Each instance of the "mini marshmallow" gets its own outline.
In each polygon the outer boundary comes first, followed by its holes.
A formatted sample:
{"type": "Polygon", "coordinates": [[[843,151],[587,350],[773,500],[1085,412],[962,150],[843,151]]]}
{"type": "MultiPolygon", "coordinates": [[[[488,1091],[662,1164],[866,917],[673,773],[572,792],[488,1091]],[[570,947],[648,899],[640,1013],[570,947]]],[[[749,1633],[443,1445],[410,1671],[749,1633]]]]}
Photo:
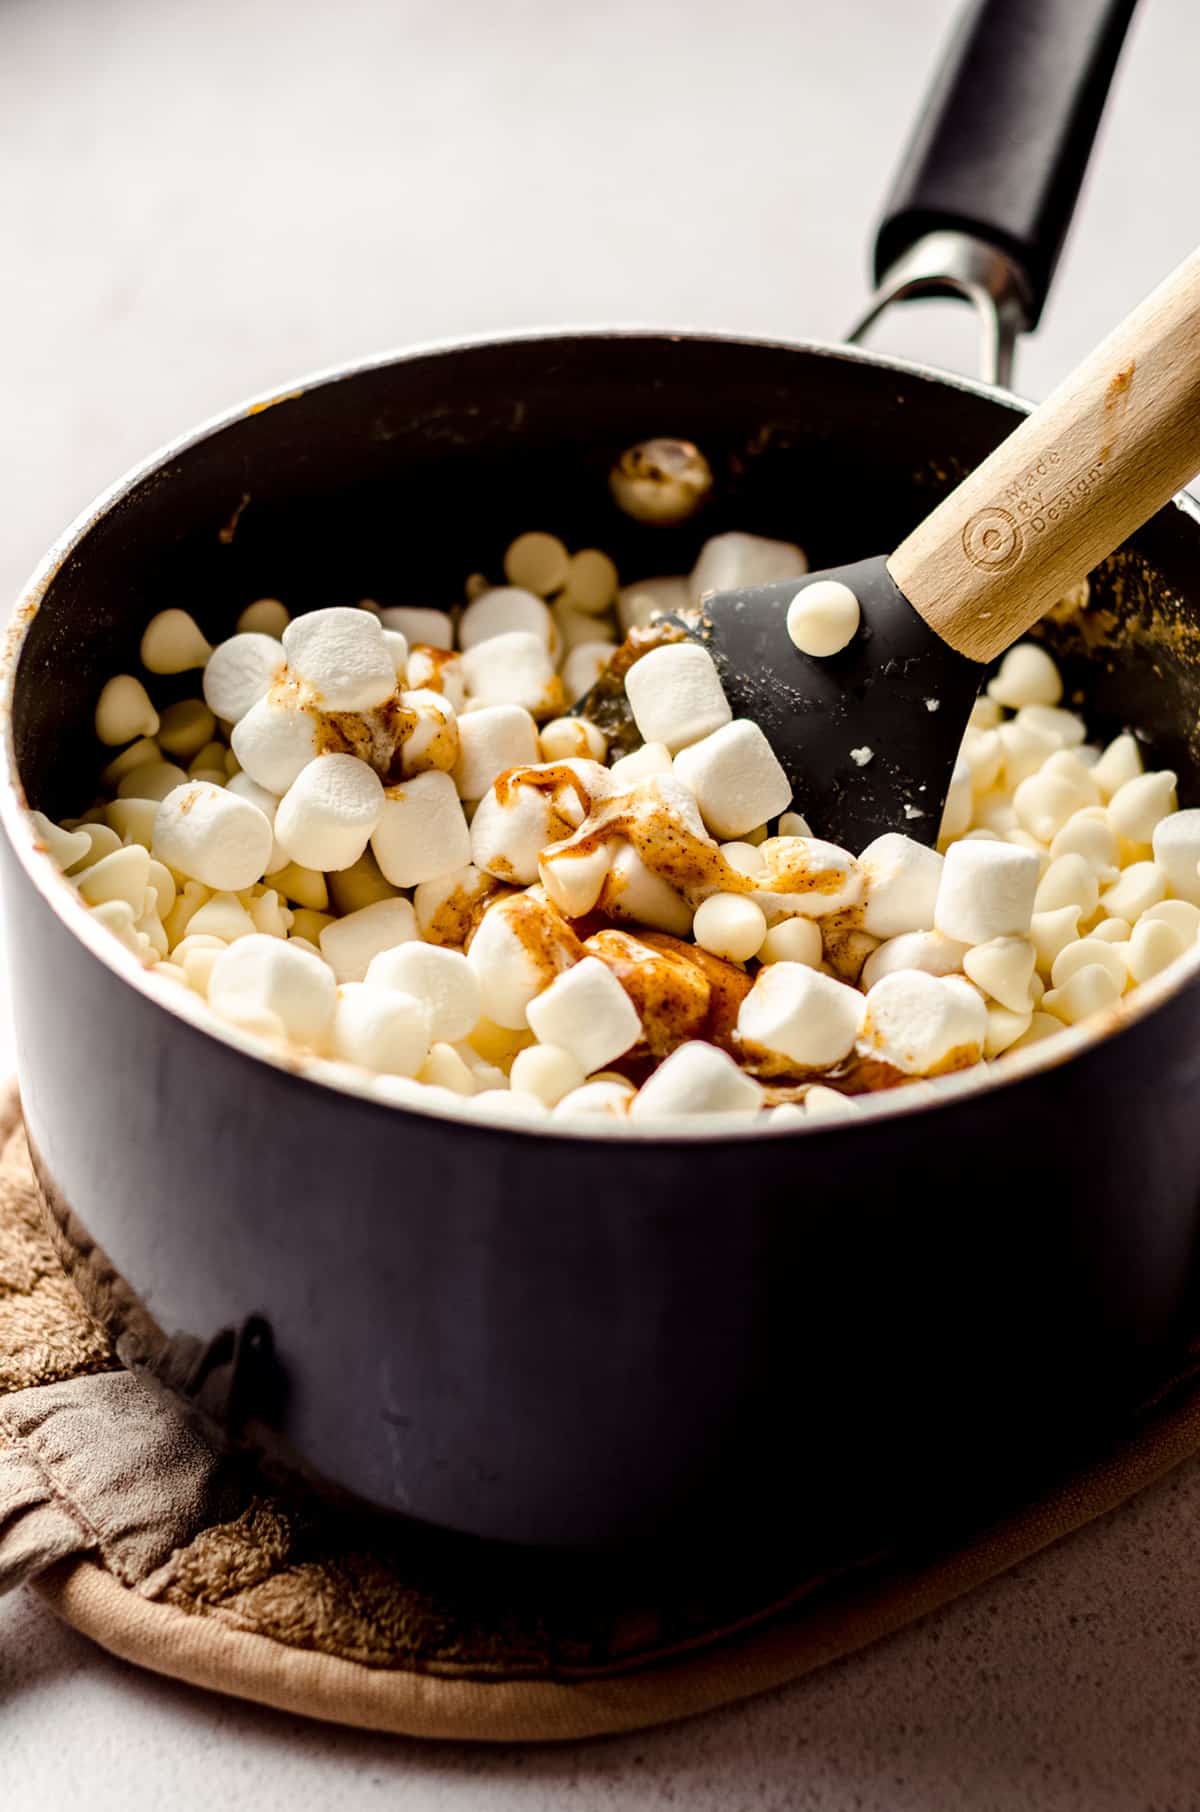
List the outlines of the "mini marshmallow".
{"type": "Polygon", "coordinates": [[[161,762],[142,763],[122,778],[117,787],[117,796],[121,799],[163,800],[175,789],[186,784],[188,778],[183,769],[172,763],[161,762]]]}
{"type": "Polygon", "coordinates": [[[734,962],[746,962],[759,953],[767,934],[766,918],[760,907],[744,895],[717,893],[706,897],[695,913],[692,930],[696,944],[713,954],[734,962]]]}
{"type": "Polygon", "coordinates": [[[481,799],[501,773],[511,768],[530,765],[538,760],[538,732],[533,717],[521,705],[497,704],[465,714],[458,722],[459,751],[453,777],[460,797],[470,800],[481,799]]]}
{"type": "Polygon", "coordinates": [[[609,1119],[623,1120],[628,1118],[630,1106],[636,1095],[632,1085],[606,1081],[587,1083],[562,1097],[552,1112],[557,1119],[576,1115],[609,1119]]]}
{"type": "Polygon", "coordinates": [[[996,675],[987,686],[988,696],[998,704],[1012,708],[1034,704],[1057,705],[1063,693],[1062,681],[1055,663],[1044,649],[1032,643],[1021,643],[1007,652],[996,675]]]}
{"type": "Polygon", "coordinates": [[[789,606],[786,616],[786,628],[789,639],[800,652],[814,658],[827,658],[841,651],[852,641],[860,626],[861,612],[857,597],[847,585],[835,580],[818,580],[800,590],[789,606]]]}
{"type": "Polygon", "coordinates": [[[171,608],[158,613],[150,621],[144,631],[140,647],[140,656],[143,666],[153,674],[172,675],[204,666],[213,650],[191,615],[181,609],[171,608]]]}
{"type": "Polygon", "coordinates": [[[418,939],[382,951],[371,962],[365,977],[367,988],[395,989],[425,1003],[431,1015],[431,1039],[454,1044],[470,1035],[482,1014],[482,994],[477,974],[465,957],[454,950],[428,945],[418,939]]]}
{"type": "Polygon", "coordinates": [[[1002,937],[972,947],[965,954],[962,967],[966,976],[1001,1006],[1018,1015],[1031,1011],[1030,991],[1038,954],[1029,938],[1002,937]]]}
{"type": "Polygon", "coordinates": [[[101,691],[95,710],[95,730],[99,741],[108,746],[116,746],[140,737],[152,737],[158,729],[159,717],[144,687],[138,679],[128,674],[119,674],[108,681],[101,691]]]}
{"type": "Polygon", "coordinates": [[[1176,776],[1171,770],[1150,771],[1125,782],[1111,797],[1108,804],[1108,820],[1118,837],[1135,844],[1149,844],[1159,823],[1177,808],[1176,776]]]}
{"type": "Polygon", "coordinates": [[[213,714],[201,699],[185,699],[167,707],[161,714],[157,740],[164,753],[178,759],[192,759],[208,745],[215,732],[216,722],[213,714]]]}
{"type": "Polygon", "coordinates": [[[610,557],[599,549],[583,549],[569,558],[562,596],[568,607],[593,616],[603,613],[615,600],[618,584],[618,571],[610,557]]]}
{"type": "Polygon", "coordinates": [[[395,606],[379,610],[379,621],[384,628],[402,633],[406,636],[410,649],[420,645],[451,652],[454,645],[454,621],[447,612],[431,608],[395,606]]]}
{"type": "Polygon", "coordinates": [[[1168,923],[1144,916],[1132,929],[1127,943],[1114,946],[1132,982],[1138,985],[1161,972],[1194,942],[1194,938],[1186,937],[1168,923]]]}
{"type": "MultiPolygon", "coordinates": [[[[444,696],[456,712],[462,709],[466,698],[461,659],[458,655],[449,655],[444,651],[419,646],[411,649],[407,661],[407,685],[409,690],[431,690],[444,696]]],[[[395,635],[399,632],[385,631],[385,636],[395,635]]]]}
{"type": "Polygon", "coordinates": [[[858,904],[863,894],[864,874],[857,860],[841,848],[814,838],[779,837],[766,839],[758,848],[764,866],[752,880],[752,896],[766,913],[769,925],[780,918],[797,914],[812,918],[823,918],[858,904]]]}
{"type": "Polygon", "coordinates": [[[333,712],[362,711],[385,704],[395,691],[396,679],[392,656],[383,641],[381,622],[368,612],[346,607],[318,609],[293,620],[284,632],[282,643],[289,671],[313,689],[322,710],[333,712]]]}
{"type": "Polygon", "coordinates": [[[1029,931],[1041,866],[1033,853],[1004,843],[965,840],[951,846],[945,855],[934,915],[934,927],[950,938],[973,945],[1004,936],[1026,936],[1029,931]]]}
{"type": "Polygon", "coordinates": [[[1128,972],[1115,944],[1088,936],[1077,940],[1066,946],[1055,959],[1051,972],[1051,982],[1054,989],[1062,989],[1073,975],[1089,965],[1096,965],[1108,973],[1121,991],[1125,987],[1128,972]]]}
{"type": "MultiPolygon", "coordinates": [[[[568,851],[550,852],[539,857],[538,869],[540,879],[552,903],[569,918],[581,917],[595,908],[606,885],[615,851],[609,843],[601,843],[594,850],[582,852],[568,851]]],[[[672,893],[671,910],[673,918],[686,915],[689,924],[691,920],[690,910],[672,893]]]]}
{"type": "Polygon", "coordinates": [[[414,889],[413,900],[420,935],[429,942],[450,947],[461,947],[466,943],[486,900],[498,890],[496,882],[469,863],[429,881],[420,884],[414,889]]]}
{"type": "Polygon", "coordinates": [[[314,712],[299,707],[287,697],[271,692],[254,702],[234,725],[231,738],[233,749],[244,771],[262,787],[278,796],[285,793],[306,765],[317,757],[319,749],[319,720],[314,712]]]}
{"type": "MultiPolygon", "coordinates": [[[[397,684],[403,687],[408,682],[409,646],[407,639],[400,631],[385,629],[382,632],[383,641],[392,663],[393,670],[397,684]]],[[[420,680],[412,682],[415,686],[420,684],[420,680]]]]}
{"type": "Polygon", "coordinates": [[[686,936],[693,922],[693,910],[689,903],[647,865],[632,844],[624,843],[612,850],[600,895],[595,903],[601,910],[618,919],[631,921],[676,936],[686,936]]]}
{"type": "Polygon", "coordinates": [[[534,1095],[548,1108],[553,1108],[567,1095],[585,1084],[585,1072],[579,1060],[569,1051],[557,1045],[547,1043],[533,1046],[518,1053],[513,1062],[510,1074],[510,1086],[515,1092],[534,1095]]]}
{"type": "Polygon", "coordinates": [[[1042,1011],[1069,1025],[1074,1025],[1095,1013],[1115,1006],[1120,997],[1122,984],[1105,968],[1095,963],[1076,970],[1061,988],[1048,990],[1041,1003],[1042,1011]]]}
{"type": "Polygon", "coordinates": [[[556,910],[533,892],[502,897],[485,911],[468,945],[467,958],[480,981],[484,1016],[503,1028],[521,1030],[528,1025],[526,1010],[531,1001],[582,955],[582,945],[556,910]]]}
{"type": "Polygon", "coordinates": [[[747,588],[804,576],[808,570],[808,561],[802,549],[796,544],[740,532],[728,532],[711,538],[704,543],[690,578],[691,597],[697,602],[708,593],[747,588]]]}
{"type": "Polygon", "coordinates": [[[645,579],[622,588],[618,595],[618,618],[622,634],[627,636],[633,629],[644,627],[662,615],[677,615],[691,607],[693,599],[689,580],[683,575],[645,579]]]}
{"type": "Polygon", "coordinates": [[[560,717],[543,726],[538,738],[539,758],[545,762],[555,762],[571,758],[592,760],[603,763],[607,748],[607,739],[599,727],[584,717],[560,717]]]}
{"type": "Polygon", "coordinates": [[[567,548],[557,536],[540,531],[529,531],[517,537],[506,549],[503,559],[504,572],[510,586],[523,589],[544,598],[562,589],[566,583],[570,568],[570,558],[567,548]]]}
{"type": "Polygon", "coordinates": [[[271,821],[250,801],[208,783],[192,781],[178,787],[162,801],[155,822],[152,849],[156,858],[178,873],[219,891],[237,892],[261,880],[271,856],[273,841],[271,821]]]}
{"type": "Polygon", "coordinates": [[[111,853],[83,871],[79,878],[78,889],[81,898],[91,906],[115,900],[125,900],[140,918],[146,892],[149,885],[150,855],[141,845],[134,844],[111,853]]]}
{"type": "Polygon", "coordinates": [[[246,606],[237,619],[236,630],[242,633],[261,633],[279,640],[290,621],[290,613],[280,600],[272,598],[261,598],[246,606]]]}
{"type": "Polygon", "coordinates": [[[419,934],[414,908],[407,899],[398,896],[374,902],[331,922],[320,931],[319,949],[339,983],[363,981],[374,960],[382,953],[391,951],[418,938],[419,934]]]}
{"type": "Polygon", "coordinates": [[[802,964],[784,961],[762,968],[739,1010],[737,1029],[740,1042],[784,1057],[802,1068],[823,1068],[842,1061],[854,1047],[862,1022],[863,996],[855,989],[802,964]]]}
{"type": "Polygon", "coordinates": [[[595,957],[589,956],[564,971],[528,1004],[527,1020],[539,1043],[556,1045],[573,1055],[587,1073],[598,1070],[629,1050],[642,1037],[642,1023],[634,1004],[610,969],[595,957]]]}
{"type": "Polygon", "coordinates": [[[596,763],[574,761],[570,763],[540,764],[507,772],[480,801],[470,825],[471,861],[480,869],[502,880],[527,885],[538,881],[540,852],[568,837],[587,817],[593,796],[601,796],[607,785],[606,771],[596,763]]]}
{"type": "Polygon", "coordinates": [[[1078,925],[1081,914],[1078,904],[1069,904],[1055,909],[1034,913],[1029,932],[1030,941],[1034,944],[1038,971],[1048,977],[1059,953],[1076,938],[1078,925]]]}
{"type": "MultiPolygon", "coordinates": [[[[706,827],[717,837],[735,838],[780,814],[791,801],[791,784],[760,727],[749,719],[737,719],[687,747],[675,756],[673,774],[695,795],[706,827]]],[[[636,674],[639,663],[630,671],[636,674]]]]}
{"type": "Polygon", "coordinates": [[[215,647],[205,667],[203,681],[204,701],[219,719],[236,724],[267,694],[284,667],[285,658],[279,641],[260,632],[236,635],[215,647]]]}
{"type": "Polygon", "coordinates": [[[289,1037],[308,1048],[320,1045],[329,1029],[337,1003],[337,987],[332,973],[324,962],[276,938],[256,934],[239,939],[217,959],[210,976],[208,998],[215,1010],[240,1024],[246,1014],[264,1010],[277,1015],[289,1037]]]}
{"type": "Polygon", "coordinates": [[[869,990],[858,1048],[862,1055],[878,1058],[907,1075],[930,1075],[953,1063],[956,1068],[979,1059],[987,1034],[988,1018],[984,1002],[968,983],[956,977],[937,977],[918,971],[903,971],[886,976],[869,990]]]}
{"type": "Polygon", "coordinates": [[[902,934],[883,943],[867,958],[861,973],[861,982],[868,989],[886,975],[907,969],[919,970],[939,976],[949,975],[962,970],[968,946],[933,930],[902,934]]]}
{"type": "Polygon", "coordinates": [[[663,742],[647,742],[630,754],[615,761],[609,770],[612,781],[620,786],[629,786],[638,780],[672,773],[673,764],[671,753],[663,742]]]}
{"type": "Polygon", "coordinates": [[[396,887],[410,887],[465,866],[470,858],[470,832],[452,779],[445,772],[431,771],[387,789],[382,814],[371,839],[371,847],[384,877],[396,887]]]}
{"type": "Polygon", "coordinates": [[[398,703],[406,715],[404,736],[399,750],[401,777],[407,779],[419,773],[434,770],[450,772],[455,769],[459,753],[459,736],[457,716],[449,700],[439,692],[425,689],[401,691],[398,703]]]}
{"type": "Polygon", "coordinates": [[[302,866],[327,872],[346,868],[362,856],[382,814],[386,795],[377,774],[364,762],[349,754],[322,755],[304,768],[278,804],[274,826],[276,844],[288,858],[302,866]]]}
{"type": "Polygon", "coordinates": [[[591,689],[605,669],[616,650],[616,646],[612,641],[593,639],[576,644],[567,655],[562,672],[563,683],[567,698],[572,704],[577,703],[591,689]]]}
{"type": "Polygon", "coordinates": [[[1167,877],[1165,871],[1154,862],[1145,861],[1132,864],[1123,871],[1116,882],[1101,895],[1100,902],[1106,915],[1125,919],[1132,925],[1143,913],[1164,899],[1167,891],[1167,877]]]}
{"type": "Polygon", "coordinates": [[[769,929],[757,953],[760,962],[765,965],[781,962],[798,963],[815,968],[821,963],[823,955],[823,942],[818,922],[801,916],[783,920],[769,929]]]}
{"type": "Polygon", "coordinates": [[[1092,769],[1093,778],[1100,789],[1102,797],[1107,801],[1125,784],[1143,774],[1143,763],[1138,743],[1132,735],[1124,732],[1109,743],[1092,769]]]}
{"type": "Polygon", "coordinates": [[[366,988],[361,984],[349,984],[338,991],[332,1034],[333,1051],[339,1059],[385,1074],[414,1077],[426,1062],[431,1042],[431,1014],[426,1004],[396,989],[366,988]]]}
{"type": "Polygon", "coordinates": [[[1035,897],[1034,911],[1038,913],[1046,913],[1070,905],[1078,906],[1081,919],[1087,919],[1095,912],[1100,898],[1100,884],[1096,870],[1082,855],[1067,853],[1052,860],[1039,881],[1035,897]]]}
{"type": "Polygon", "coordinates": [[[632,664],[625,677],[626,693],[638,730],[646,743],[663,742],[673,754],[730,724],[733,716],[711,655],[696,642],[683,641],[652,649],[632,664]]]}
{"type": "MultiPolygon", "coordinates": [[[[458,640],[463,653],[478,647],[485,642],[515,633],[533,636],[547,655],[551,652],[554,639],[553,619],[545,603],[530,590],[514,586],[488,590],[468,605],[459,621],[458,640]]],[[[468,676],[468,690],[474,689],[468,676]]]]}
{"type": "Polygon", "coordinates": [[[487,705],[508,704],[521,706],[538,719],[553,717],[562,707],[563,689],[542,640],[529,632],[515,631],[497,635],[471,647],[463,654],[463,674],[469,696],[487,705]]]}
{"type": "Polygon", "coordinates": [[[643,1084],[628,1108],[631,1121],[639,1122],[682,1115],[717,1114],[756,1114],[765,1103],[761,1086],[743,1072],[730,1057],[712,1045],[696,1041],[680,1045],[643,1084]]]}
{"type": "Polygon", "coordinates": [[[868,845],[858,857],[864,873],[866,896],[862,927],[871,935],[884,939],[931,928],[944,864],[942,856],[901,833],[885,833],[868,845]]]}
{"type": "Polygon", "coordinates": [[[1160,820],[1152,830],[1152,842],[1154,861],[1164,872],[1172,892],[1182,901],[1200,906],[1200,808],[1176,812],[1160,820]]]}
{"type": "Polygon", "coordinates": [[[64,873],[68,873],[76,864],[84,860],[91,852],[91,839],[85,830],[71,831],[60,828],[41,812],[35,810],[30,813],[38,843],[64,873]]]}

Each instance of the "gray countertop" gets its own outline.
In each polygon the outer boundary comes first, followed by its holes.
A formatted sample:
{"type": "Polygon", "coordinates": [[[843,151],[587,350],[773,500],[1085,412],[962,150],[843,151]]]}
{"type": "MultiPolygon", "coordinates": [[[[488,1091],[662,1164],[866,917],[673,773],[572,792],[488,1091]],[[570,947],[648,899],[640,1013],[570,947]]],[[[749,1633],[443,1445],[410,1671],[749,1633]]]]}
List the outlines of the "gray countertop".
{"type": "MultiPolygon", "coordinates": [[[[10,599],[43,548],[95,491],[161,440],[230,402],[346,356],[422,339],[521,326],[622,320],[835,339],[862,304],[869,228],[951,15],[953,0],[841,0],[838,5],[609,0],[605,7],[537,0],[338,0],[8,0],[0,7],[1,473],[0,596],[10,599]]],[[[932,1812],[932,1808],[1183,1809],[1200,1806],[1200,1466],[1193,1465],[1111,1518],[866,1654],[786,1691],[669,1731],[545,1752],[421,1746],[310,1725],[145,1677],[96,1651],[25,1595],[0,1603],[0,1799],[7,1808],[322,1807],[635,1809],[664,1805],[932,1812]]],[[[1019,384],[1037,395],[1193,245],[1200,17],[1188,0],[1145,0],[1044,325],[1020,361],[1019,384]]],[[[890,319],[878,344],[969,368],[974,329],[956,309],[934,304],[890,319]]]]}

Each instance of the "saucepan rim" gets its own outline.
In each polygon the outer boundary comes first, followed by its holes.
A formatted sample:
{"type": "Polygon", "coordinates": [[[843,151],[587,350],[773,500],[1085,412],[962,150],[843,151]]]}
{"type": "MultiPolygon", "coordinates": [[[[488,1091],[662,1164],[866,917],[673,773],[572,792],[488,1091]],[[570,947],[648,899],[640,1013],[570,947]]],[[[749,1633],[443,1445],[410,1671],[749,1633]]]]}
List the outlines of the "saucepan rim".
{"type": "MultiPolygon", "coordinates": [[[[915,377],[1026,413],[1032,405],[1015,393],[913,360],[871,353],[835,342],[779,339],[641,324],[539,328],[426,342],[327,367],[237,404],[206,419],[131,467],[92,501],[53,543],[18,596],[0,658],[0,823],[29,880],[66,929],[115,975],[169,1015],[299,1082],[346,1094],[403,1117],[440,1120],[484,1134],[523,1134],[538,1142],[561,1138],[610,1146],[614,1139],[661,1145],[850,1136],[869,1123],[945,1109],[983,1091],[994,1092],[1055,1069],[1123,1032],[1165,1004],[1200,974],[1200,942],[1100,1016],[1006,1058],[1002,1073],[980,1066],[940,1078],[926,1088],[910,1085],[859,1098],[860,1110],[853,1120],[822,1120],[808,1126],[763,1127],[738,1114],[658,1122],[604,1122],[602,1132],[593,1118],[534,1120],[484,1115],[464,1097],[461,1104],[423,1098],[424,1086],[397,1078],[380,1077],[335,1060],[277,1051],[220,1018],[198,996],[146,969],[90,912],[38,839],[17,766],[13,729],[13,704],[20,659],[30,627],[57,572],[103,518],[145,480],[202,442],[251,415],[288,404],[314,389],[428,357],[530,344],[605,340],[695,341],[813,355],[915,377]]],[[[1200,526],[1200,505],[1183,492],[1172,504],[1200,526]]]]}

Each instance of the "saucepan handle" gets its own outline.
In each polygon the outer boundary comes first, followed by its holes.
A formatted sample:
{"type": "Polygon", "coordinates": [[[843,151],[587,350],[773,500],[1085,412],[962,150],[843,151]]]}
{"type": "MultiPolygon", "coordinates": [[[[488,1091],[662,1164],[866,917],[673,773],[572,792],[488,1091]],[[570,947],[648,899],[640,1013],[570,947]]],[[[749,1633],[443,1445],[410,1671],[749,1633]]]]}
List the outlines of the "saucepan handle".
{"type": "Polygon", "coordinates": [[[1016,334],[1036,326],[1053,277],[1136,0],[977,0],[964,11],[933,83],[886,203],[874,247],[875,300],[853,339],[892,301],[917,294],[948,293],[966,296],[991,318],[991,378],[1004,383],[1016,334]]]}

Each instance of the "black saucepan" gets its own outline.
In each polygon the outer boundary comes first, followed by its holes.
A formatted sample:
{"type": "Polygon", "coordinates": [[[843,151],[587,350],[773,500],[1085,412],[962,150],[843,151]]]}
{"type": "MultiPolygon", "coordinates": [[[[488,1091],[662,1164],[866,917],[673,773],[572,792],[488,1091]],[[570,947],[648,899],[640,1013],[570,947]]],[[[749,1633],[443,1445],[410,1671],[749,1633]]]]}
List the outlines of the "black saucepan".
{"type": "MultiPolygon", "coordinates": [[[[730,525],[802,540],[817,567],[892,544],[1011,428],[1021,406],[1007,393],[844,348],[615,331],[466,344],[356,365],[223,418],[173,445],[102,498],[48,556],[20,606],[7,660],[2,814],[14,1005],[27,1125],[46,1197],[90,1305],[119,1335],[126,1362],[155,1370],[235,1435],[246,1431],[373,1503],[472,1534],[555,1545],[622,1541],[705,1515],[847,1528],[854,1506],[916,1516],[1075,1445],[1153,1374],[1187,1322],[1200,1214],[1200,953],[1141,989],[1106,1021],[1006,1061],[999,1081],[969,1076],[877,1099],[859,1119],[774,1135],[602,1139],[510,1129],[387,1104],[195,1026],[88,915],[36,846],[24,803],[61,816],[84,806],[100,761],[90,722],[103,679],[134,660],[144,621],[168,603],[190,609],[216,640],[254,596],[278,593],[294,609],[358,599],[449,602],[465,571],[493,570],[510,535],[535,524],[613,551],[626,575],[686,570],[702,537],[730,525]],[[714,462],[718,496],[702,521],[667,531],[631,524],[607,501],[608,466],[628,444],[661,432],[694,438],[714,462]]],[[[880,236],[891,287],[947,283],[997,306],[1002,328],[1038,314],[1130,6],[1008,0],[971,11],[880,236]]],[[[1179,775],[1184,801],[1200,800],[1200,523],[1184,500],[1164,511],[1097,575],[1088,613],[1043,629],[1102,734],[1130,724],[1179,775]]]]}

